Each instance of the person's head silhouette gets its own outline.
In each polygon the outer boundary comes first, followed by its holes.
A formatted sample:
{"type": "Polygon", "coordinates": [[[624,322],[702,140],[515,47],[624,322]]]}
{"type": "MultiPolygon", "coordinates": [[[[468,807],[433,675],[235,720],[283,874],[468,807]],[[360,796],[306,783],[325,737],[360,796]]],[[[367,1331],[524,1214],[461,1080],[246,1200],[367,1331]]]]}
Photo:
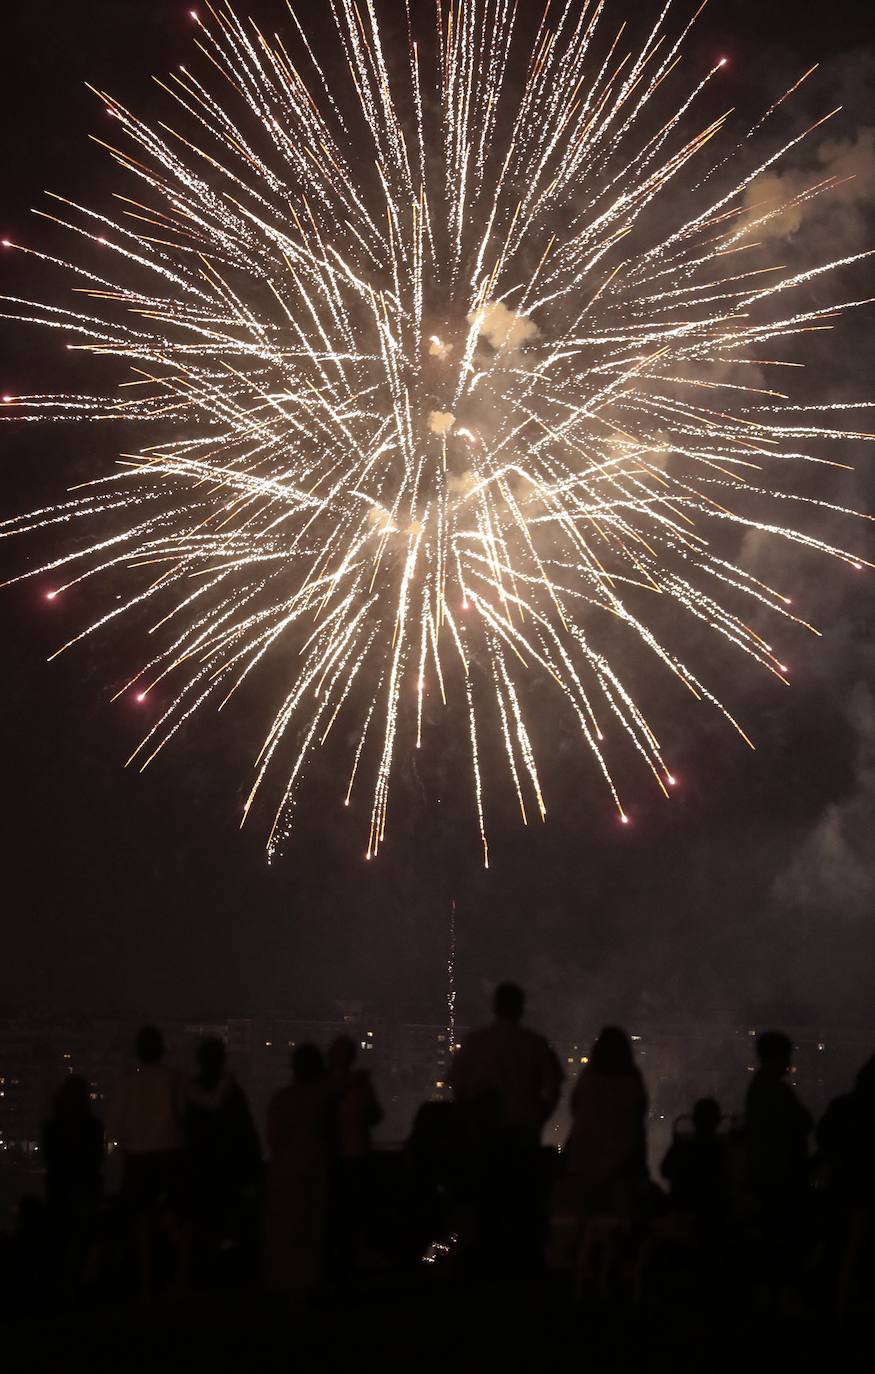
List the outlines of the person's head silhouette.
{"type": "Polygon", "coordinates": [[[324,1063],[322,1054],[317,1046],[310,1044],[303,1044],[295,1049],[292,1055],[292,1063],[293,1079],[296,1084],[302,1084],[316,1082],[324,1076],[324,1063]]]}
{"type": "Polygon", "coordinates": [[[219,1037],[207,1037],[201,1043],[198,1050],[198,1059],[201,1080],[207,1084],[216,1084],[222,1076],[226,1061],[226,1048],[224,1043],[219,1037]]]}
{"type": "Polygon", "coordinates": [[[722,1114],[718,1103],[714,1098],[707,1097],[697,1101],[694,1105],[692,1114],[694,1130],[697,1137],[707,1138],[715,1135],[722,1119],[722,1114]]]}
{"type": "Polygon", "coordinates": [[[89,1085],[85,1078],[79,1075],[71,1075],[64,1082],[56,1093],[53,1104],[56,1117],[69,1120],[88,1115],[91,1110],[91,1105],[89,1085]]]}
{"type": "Polygon", "coordinates": [[[356,1057],[357,1049],[355,1042],[350,1036],[343,1034],[334,1039],[329,1049],[327,1058],[329,1071],[335,1074],[341,1074],[347,1072],[351,1069],[356,1057]]]}
{"type": "Polygon", "coordinates": [[[781,1077],[787,1074],[790,1068],[794,1046],[789,1037],[781,1031],[767,1031],[759,1034],[756,1040],[756,1050],[761,1069],[768,1074],[781,1077]]]}
{"type": "Polygon", "coordinates": [[[632,1073],[634,1069],[634,1059],[631,1044],[625,1031],[619,1027],[607,1026],[602,1029],[590,1053],[589,1066],[592,1072],[617,1075],[632,1073]]]}
{"type": "Polygon", "coordinates": [[[525,1007],[525,994],[522,988],[511,982],[499,984],[494,993],[494,1012],[497,1021],[510,1024],[518,1024],[522,1019],[525,1007]]]}
{"type": "Polygon", "coordinates": [[[136,1037],[136,1050],[137,1056],[143,1065],[150,1065],[159,1062],[164,1053],[164,1044],[163,1037],[159,1029],[154,1026],[148,1025],[141,1028],[136,1037]]]}

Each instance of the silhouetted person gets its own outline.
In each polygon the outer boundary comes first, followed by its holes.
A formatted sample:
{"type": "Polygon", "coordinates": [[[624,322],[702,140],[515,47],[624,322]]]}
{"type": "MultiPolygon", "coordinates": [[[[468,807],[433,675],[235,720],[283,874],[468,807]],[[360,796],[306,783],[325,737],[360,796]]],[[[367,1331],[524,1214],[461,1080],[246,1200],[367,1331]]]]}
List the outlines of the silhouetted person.
{"type": "Polygon", "coordinates": [[[756,1049],[759,1066],[748,1089],[745,1118],[745,1142],[749,1182],[756,1220],[765,1244],[764,1257],[772,1271],[771,1278],[783,1279],[800,1266],[805,1230],[809,1163],[808,1144],[813,1125],[812,1118],[785,1079],[791,1068],[793,1042],[781,1031],[767,1031],[757,1036],[756,1049]]]}
{"type": "Polygon", "coordinates": [[[764,1196],[772,1194],[796,1194],[806,1186],[808,1177],[808,1142],[813,1126],[812,1118],[786,1080],[790,1069],[793,1050],[793,1043],[783,1032],[769,1031],[757,1036],[756,1049],[759,1065],[748,1090],[746,1105],[745,1124],[750,1180],[755,1191],[764,1196]]]}
{"type": "Polygon", "coordinates": [[[539,1264],[546,1232],[546,1207],[549,1182],[547,1163],[540,1150],[541,1131],[557,1105],[563,1078],[560,1062],[544,1037],[521,1025],[526,1000],[522,989],[507,982],[496,988],[493,1025],[472,1031],[451,1061],[447,1075],[462,1119],[467,1161],[467,1186],[463,1182],[461,1203],[468,1205],[471,1221],[468,1248],[481,1263],[493,1268],[526,1269],[539,1264]]]}
{"type": "Polygon", "coordinates": [[[875,1193],[875,1055],[862,1066],[857,1076],[853,1090],[834,1099],[827,1108],[817,1128],[816,1137],[818,1146],[827,1168],[827,1181],[830,1191],[848,1205],[871,1204],[875,1193]]]}
{"type": "Polygon", "coordinates": [[[650,1193],[646,1157],[646,1132],[647,1096],[642,1076],[635,1063],[629,1038],[621,1028],[610,1026],[602,1029],[574,1086],[571,1103],[572,1126],[562,1154],[562,1173],[554,1191],[553,1208],[554,1221],[565,1233],[576,1255],[577,1283],[598,1282],[606,1291],[634,1224],[641,1216],[650,1193]]]}
{"type": "Polygon", "coordinates": [[[726,1219],[729,1210],[730,1182],[726,1139],[718,1133],[722,1118],[719,1104],[712,1098],[704,1098],[696,1102],[692,1115],[692,1132],[686,1135],[676,1133],[671,1145],[662,1162],[660,1172],[669,1185],[672,1207],[678,1213],[692,1221],[698,1231],[718,1229],[726,1219]]]}
{"type": "Polygon", "coordinates": [[[99,1211],[102,1192],[102,1170],[104,1155],[104,1126],[92,1110],[88,1083],[79,1075],[67,1078],[55,1096],[52,1113],[43,1128],[42,1155],[46,1173],[46,1199],[49,1223],[61,1282],[65,1289],[74,1289],[86,1280],[88,1268],[93,1268],[99,1211]]]}
{"type": "Polygon", "coordinates": [[[371,1150],[371,1133],[383,1116],[368,1070],[355,1067],[357,1049],[355,1041],[347,1035],[340,1035],[329,1047],[327,1062],[331,1095],[332,1125],[332,1159],[329,1207],[329,1241],[331,1267],[335,1277],[341,1278],[354,1267],[356,1256],[363,1244],[367,1227],[368,1160],[371,1150]]]}
{"type": "Polygon", "coordinates": [[[371,1151],[371,1131],[382,1119],[383,1113],[375,1094],[370,1074],[367,1069],[355,1067],[357,1051],[355,1042],[348,1035],[340,1035],[329,1047],[327,1062],[334,1107],[335,1147],[338,1158],[348,1160],[361,1159],[371,1151]]]}
{"type": "Polygon", "coordinates": [[[628,1207],[631,1194],[647,1180],[646,1137],[647,1094],[642,1076],[635,1062],[629,1038],[621,1028],[610,1026],[601,1031],[576,1082],[571,1099],[572,1125],[564,1150],[565,1191],[585,1212],[628,1207]]]}
{"type": "Polygon", "coordinates": [[[840,1096],[829,1104],[817,1129],[816,1138],[825,1175],[825,1191],[828,1205],[826,1246],[828,1263],[834,1275],[836,1303],[844,1311],[857,1300],[868,1267],[871,1275],[875,1237],[875,1059],[874,1055],[859,1069],[852,1092],[840,1096]]]}
{"type": "Polygon", "coordinates": [[[260,1145],[244,1091],[227,1069],[225,1044],[218,1038],[207,1038],[198,1049],[199,1071],[187,1089],[184,1122],[184,1139],[186,1160],[187,1198],[195,1259],[201,1267],[212,1268],[224,1248],[239,1248],[251,1233],[261,1166],[260,1145]]]}
{"type": "Polygon", "coordinates": [[[452,1058],[448,1075],[455,1102],[490,1114],[496,1122],[535,1143],[540,1141],[543,1126],[556,1108],[564,1075],[557,1057],[543,1036],[521,1025],[525,1004],[525,994],[521,988],[511,983],[498,985],[494,997],[495,1018],[492,1025],[472,1031],[452,1058]]]}
{"type": "Polygon", "coordinates": [[[160,1030],[148,1025],[140,1030],[136,1038],[137,1067],[122,1080],[111,1116],[110,1131],[123,1153],[122,1197],[136,1241],[141,1293],[148,1296],[154,1285],[159,1233],[169,1236],[172,1249],[177,1249],[180,1206],[183,1092],[177,1073],[163,1062],[164,1044],[160,1030]]]}
{"type": "Polygon", "coordinates": [[[324,1256],[327,1178],[332,1134],[332,1095],[321,1052],[313,1045],[301,1045],[292,1053],[292,1083],[274,1094],[268,1106],[267,1125],[268,1161],[265,1204],[266,1275],[269,1285],[277,1290],[303,1292],[314,1288],[322,1276],[324,1256]]]}

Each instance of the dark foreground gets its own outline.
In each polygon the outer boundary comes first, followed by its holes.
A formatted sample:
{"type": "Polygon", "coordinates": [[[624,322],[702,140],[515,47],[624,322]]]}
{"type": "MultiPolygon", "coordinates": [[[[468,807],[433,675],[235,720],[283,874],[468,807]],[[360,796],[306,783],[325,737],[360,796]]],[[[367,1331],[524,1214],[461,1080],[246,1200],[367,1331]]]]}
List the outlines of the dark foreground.
{"type": "Polygon", "coordinates": [[[3,1328],[4,1368],[34,1370],[151,1371],[314,1370],[338,1368],[551,1369],[610,1370],[693,1369],[762,1370],[871,1368],[872,1313],[843,1318],[814,1309],[766,1313],[715,1306],[664,1305],[655,1309],[570,1303],[567,1285],[558,1278],[502,1283],[448,1282],[429,1274],[421,1283],[380,1285],[348,1296],[289,1302],[257,1291],[165,1297],[145,1308],[132,1301],[116,1307],[11,1316],[3,1328]]]}
{"type": "Polygon", "coordinates": [[[615,1369],[870,1369],[875,1296],[875,1056],[816,1125],[791,1085],[793,1044],[779,1031],[759,1035],[743,1120],[727,1120],[714,1099],[701,1098],[677,1125],[656,1184],[646,1165],[647,1092],[627,1035],[615,1026],[602,1030],[571,1090],[571,1129],[561,1154],[539,1140],[562,1091],[563,1071],[545,1039],[521,1025],[524,994],[510,983],[496,989],[494,1023],[468,1035],[447,1069],[454,1100],[422,1104],[402,1149],[374,1151],[369,1134],[381,1111],[368,1073],[354,1067],[355,1045],[340,1036],[324,1056],[313,1044],[294,1048],[291,1081],[269,1103],[265,1162],[245,1095],[226,1068],[223,1043],[208,1038],[199,1049],[200,1073],[186,1083],[163,1059],[162,1036],[145,1026],[137,1039],[138,1066],[123,1081],[111,1133],[94,1115],[87,1084],[72,1074],[59,1091],[41,1143],[43,1198],[32,1192],[18,1206],[15,1234],[0,1238],[0,1369],[170,1371],[352,1368],[615,1369]],[[120,1189],[105,1188],[106,1137],[122,1155],[120,1189]]]}

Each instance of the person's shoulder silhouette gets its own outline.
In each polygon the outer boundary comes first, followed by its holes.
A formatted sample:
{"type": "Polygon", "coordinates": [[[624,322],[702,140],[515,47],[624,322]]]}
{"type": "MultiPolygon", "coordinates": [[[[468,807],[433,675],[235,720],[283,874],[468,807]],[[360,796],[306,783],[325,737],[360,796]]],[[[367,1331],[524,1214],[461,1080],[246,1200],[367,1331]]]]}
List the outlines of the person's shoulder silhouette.
{"type": "Polygon", "coordinates": [[[647,1174],[646,1147],[646,1119],[648,1103],[644,1082],[635,1060],[629,1036],[619,1026],[607,1026],[600,1032],[571,1092],[572,1126],[565,1148],[566,1169],[577,1178],[580,1189],[599,1187],[615,1179],[645,1178],[647,1174]]]}
{"type": "Polygon", "coordinates": [[[564,1074],[558,1060],[545,1037],[522,1024],[525,1007],[525,992],[514,983],[501,983],[494,993],[494,1019],[492,1024],[472,1031],[452,1058],[448,1074],[455,1100],[460,1103],[482,1108],[495,1122],[538,1135],[557,1105],[564,1074]]]}
{"type": "Polygon", "coordinates": [[[96,1198],[101,1186],[101,1173],[104,1157],[104,1124],[93,1111],[88,1082],[80,1076],[72,1075],[65,1080],[55,1097],[52,1112],[44,1126],[42,1145],[46,1179],[47,1202],[54,1210],[82,1203],[89,1194],[96,1198]]]}
{"type": "Polygon", "coordinates": [[[384,1118],[367,1068],[356,1067],[357,1047],[349,1035],[341,1035],[332,1042],[328,1052],[327,1065],[333,1100],[335,1137],[335,1149],[340,1158],[350,1160],[364,1157],[371,1151],[371,1131],[384,1118]]]}
{"type": "Polygon", "coordinates": [[[235,1172],[250,1172],[257,1167],[260,1151],[248,1101],[242,1088],[227,1068],[227,1052],[224,1042],[216,1037],[208,1037],[198,1048],[198,1070],[186,1093],[185,1132],[187,1148],[199,1155],[204,1166],[213,1161],[216,1167],[235,1172]]]}
{"type": "Polygon", "coordinates": [[[785,1191],[801,1187],[807,1179],[808,1161],[808,1140],[813,1128],[813,1120],[786,1079],[790,1073],[794,1046],[789,1037],[781,1031],[766,1031],[757,1036],[756,1047],[758,1066],[746,1095],[745,1134],[753,1185],[767,1191],[785,1191]]]}
{"type": "Polygon", "coordinates": [[[676,1127],[672,1142],[659,1170],[669,1186],[672,1205],[678,1211],[703,1220],[727,1210],[730,1196],[729,1152],[726,1138],[719,1130],[723,1118],[719,1105],[713,1098],[703,1098],[696,1102],[689,1120],[691,1128],[684,1132],[676,1127]]]}

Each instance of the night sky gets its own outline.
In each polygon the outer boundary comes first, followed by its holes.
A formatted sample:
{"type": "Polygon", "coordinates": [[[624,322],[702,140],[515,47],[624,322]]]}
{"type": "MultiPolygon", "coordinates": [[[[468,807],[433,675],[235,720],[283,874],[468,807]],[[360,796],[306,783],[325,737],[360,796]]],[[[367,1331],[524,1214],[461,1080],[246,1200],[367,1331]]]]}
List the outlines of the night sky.
{"type": "MultiPolygon", "coordinates": [[[[531,988],[532,1017],[556,1031],[609,1018],[871,1025],[870,986],[875,966],[873,821],[875,817],[874,574],[748,536],[745,565],[792,588],[799,613],[824,630],[820,641],[783,623],[772,631],[791,668],[791,688],[705,638],[687,655],[694,670],[707,672],[758,746],[752,755],[717,717],[661,683],[646,700],[681,786],[669,805],[636,769],[622,778],[633,824],[620,828],[588,761],[549,719],[535,727],[546,748],[547,825],[522,829],[499,798],[490,823],[491,870],[483,872],[463,746],[445,740],[416,766],[402,760],[393,795],[388,842],[375,864],[362,861],[364,811],[344,812],[325,779],[316,778],[285,856],[265,864],[263,817],[241,833],[237,828],[244,781],[265,720],[252,697],[231,721],[205,717],[143,775],[122,768],[144,722],[133,702],[108,699],[139,661],[135,627],[92,640],[48,666],[46,656],[87,621],[93,585],[48,604],[44,578],[0,590],[5,699],[0,721],[4,782],[0,1007],[156,1016],[327,1010],[333,998],[365,998],[390,1015],[437,1021],[444,1005],[448,907],[457,899],[459,1019],[477,1019],[491,981],[513,976],[531,988]]],[[[33,0],[4,7],[3,172],[0,235],[25,243],[59,243],[29,211],[46,188],[105,205],[121,174],[86,137],[107,132],[85,80],[107,88],[139,113],[161,118],[167,100],[148,78],[191,56],[192,23],[181,0],[33,0]]],[[[725,53],[730,59],[719,98],[737,107],[737,135],[813,61],[823,65],[773,133],[787,136],[840,102],[844,113],[779,168],[792,185],[812,182],[819,167],[856,177],[790,231],[775,260],[812,262],[875,245],[875,44],[864,6],[713,0],[687,53],[691,73],[725,53]]],[[[2,515],[46,503],[111,461],[120,441],[103,427],[7,425],[2,428],[2,515]]],[[[870,360],[875,318],[873,307],[849,315],[804,354],[823,400],[875,396],[870,360]]],[[[0,389],[20,394],[89,386],[90,367],[68,362],[59,339],[5,324],[0,333],[0,389]]],[[[805,478],[798,490],[875,511],[874,448],[857,443],[838,454],[856,473],[805,478]]],[[[0,292],[52,296],[57,284],[13,254],[0,258],[0,292]]],[[[872,271],[864,264],[818,284],[818,303],[872,294],[872,271]]],[[[820,536],[865,551],[873,542],[863,522],[817,518],[820,536]]],[[[17,539],[0,546],[0,575],[13,576],[45,547],[17,539]]],[[[284,22],[281,0],[239,6],[267,25],[284,22]]]]}

